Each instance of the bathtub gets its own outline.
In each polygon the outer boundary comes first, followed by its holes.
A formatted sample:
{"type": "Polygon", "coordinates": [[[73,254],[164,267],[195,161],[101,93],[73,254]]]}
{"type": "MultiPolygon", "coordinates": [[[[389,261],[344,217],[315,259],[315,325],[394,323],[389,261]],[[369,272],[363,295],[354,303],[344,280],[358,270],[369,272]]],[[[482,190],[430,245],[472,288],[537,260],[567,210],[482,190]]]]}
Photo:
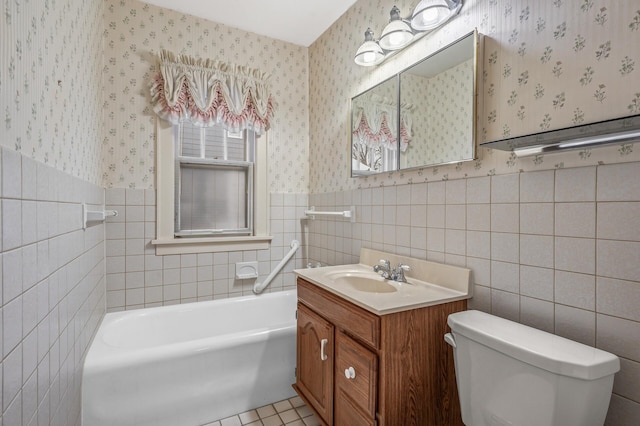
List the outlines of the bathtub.
{"type": "Polygon", "coordinates": [[[296,290],[267,294],[106,314],[87,353],[82,376],[82,418],[84,426],[119,425],[165,425],[196,426],[294,396],[291,385],[295,380],[296,290]]]}

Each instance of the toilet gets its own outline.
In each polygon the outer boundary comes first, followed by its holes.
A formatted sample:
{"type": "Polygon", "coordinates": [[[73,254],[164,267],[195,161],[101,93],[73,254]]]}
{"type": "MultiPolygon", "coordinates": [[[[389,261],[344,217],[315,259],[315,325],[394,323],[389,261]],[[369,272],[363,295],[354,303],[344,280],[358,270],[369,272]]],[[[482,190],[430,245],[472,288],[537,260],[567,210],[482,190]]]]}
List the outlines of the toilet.
{"type": "Polygon", "coordinates": [[[511,321],[478,311],[471,310],[450,314],[447,321],[452,333],[445,334],[445,341],[453,347],[456,379],[459,395],[463,422],[468,426],[574,426],[603,425],[609,405],[615,373],[620,370],[620,361],[616,355],[511,321]]]}

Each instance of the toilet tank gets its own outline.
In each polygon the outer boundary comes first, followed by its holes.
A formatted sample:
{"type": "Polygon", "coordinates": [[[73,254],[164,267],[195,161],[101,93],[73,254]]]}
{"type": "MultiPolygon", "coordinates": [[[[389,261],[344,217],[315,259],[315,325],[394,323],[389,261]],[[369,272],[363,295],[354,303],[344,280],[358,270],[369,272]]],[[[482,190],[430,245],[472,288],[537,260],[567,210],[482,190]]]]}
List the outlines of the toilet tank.
{"type": "Polygon", "coordinates": [[[447,318],[453,337],[446,338],[454,348],[455,367],[463,420],[467,426],[503,426],[507,425],[530,426],[572,426],[603,425],[606,416],[612,390],[614,374],[621,368],[618,357],[604,351],[517,323],[478,311],[471,310],[452,314],[447,318]]]}

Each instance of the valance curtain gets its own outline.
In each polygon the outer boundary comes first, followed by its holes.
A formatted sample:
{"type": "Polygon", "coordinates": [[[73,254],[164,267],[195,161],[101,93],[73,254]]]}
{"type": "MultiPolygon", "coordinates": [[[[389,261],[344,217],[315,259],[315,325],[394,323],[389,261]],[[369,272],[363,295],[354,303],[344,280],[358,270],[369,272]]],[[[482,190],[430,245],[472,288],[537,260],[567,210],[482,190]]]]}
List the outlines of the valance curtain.
{"type": "MultiPolygon", "coordinates": [[[[392,101],[388,99],[374,94],[367,99],[362,100],[353,106],[353,124],[352,135],[362,144],[372,147],[381,147],[394,150],[398,150],[397,137],[398,124],[397,109],[397,105],[392,101]]],[[[404,152],[407,148],[411,140],[411,126],[412,124],[411,113],[412,106],[403,106],[401,109],[400,132],[400,149],[404,152]]]]}
{"type": "Polygon", "coordinates": [[[163,49],[159,55],[159,71],[153,79],[150,88],[153,108],[158,116],[174,124],[187,119],[197,125],[206,127],[220,125],[233,132],[249,129],[261,135],[269,129],[275,106],[268,83],[269,75],[259,70],[207,59],[198,59],[182,55],[177,56],[163,49]]]}

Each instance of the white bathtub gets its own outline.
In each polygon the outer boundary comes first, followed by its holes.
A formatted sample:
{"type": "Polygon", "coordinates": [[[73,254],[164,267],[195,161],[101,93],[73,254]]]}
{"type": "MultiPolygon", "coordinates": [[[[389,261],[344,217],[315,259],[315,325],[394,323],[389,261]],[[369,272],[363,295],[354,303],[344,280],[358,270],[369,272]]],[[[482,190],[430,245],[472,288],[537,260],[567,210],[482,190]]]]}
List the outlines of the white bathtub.
{"type": "Polygon", "coordinates": [[[296,290],[260,295],[106,314],[85,359],[82,383],[82,418],[84,426],[119,425],[165,425],[196,426],[294,396],[291,385],[295,379],[296,290]]]}

